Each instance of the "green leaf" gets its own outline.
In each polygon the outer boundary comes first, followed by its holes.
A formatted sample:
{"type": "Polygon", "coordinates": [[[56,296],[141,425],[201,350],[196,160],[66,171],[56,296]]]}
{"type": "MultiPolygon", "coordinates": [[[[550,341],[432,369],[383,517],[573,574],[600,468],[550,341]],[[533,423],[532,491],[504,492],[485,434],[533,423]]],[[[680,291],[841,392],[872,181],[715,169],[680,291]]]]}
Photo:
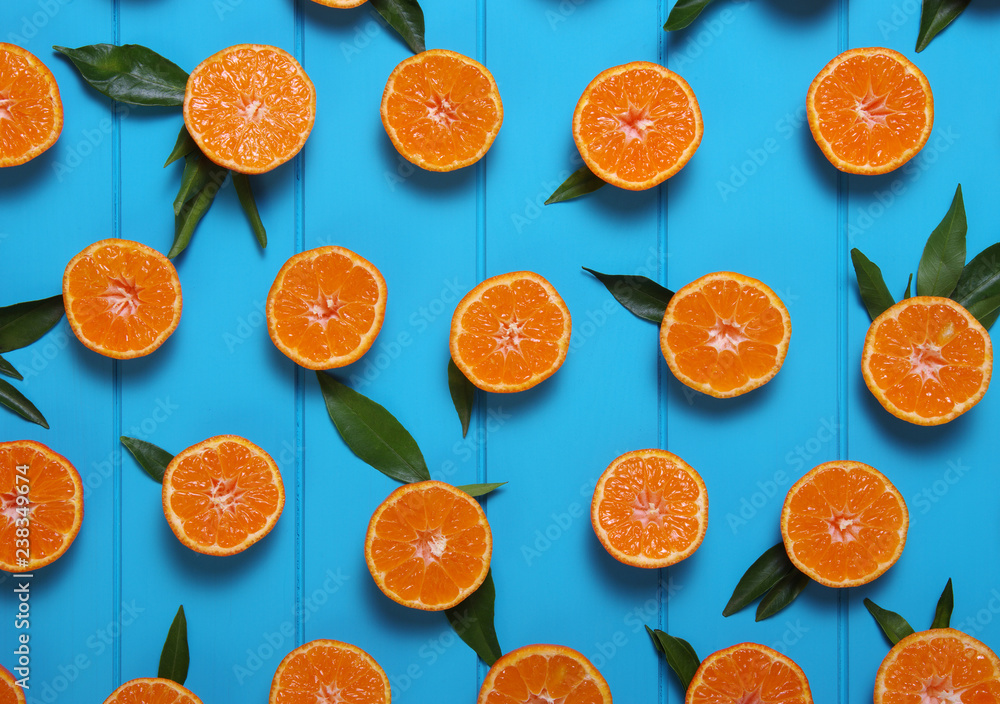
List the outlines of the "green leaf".
{"type": "Polygon", "coordinates": [[[917,273],[916,291],[919,296],[938,296],[949,297],[955,289],[965,266],[967,223],[961,186],[959,183],[951,205],[944,218],[931,234],[925,246],[917,273]]]}
{"type": "Polygon", "coordinates": [[[896,613],[882,608],[878,606],[867,597],[863,602],[865,606],[872,615],[887,637],[893,645],[903,638],[915,632],[913,629],[903,617],[896,613]]]}
{"type": "Polygon", "coordinates": [[[451,397],[462,426],[462,438],[466,437],[468,430],[474,405],[477,388],[458,368],[449,356],[448,367],[448,380],[451,397]]]}
{"type": "Polygon", "coordinates": [[[788,606],[795,600],[810,581],[809,577],[795,568],[791,573],[786,575],[761,599],[756,612],[755,621],[761,621],[774,615],[788,606]]]}
{"type": "Polygon", "coordinates": [[[208,180],[213,164],[198,151],[194,151],[185,156],[185,163],[180,188],[173,204],[174,217],[179,216],[185,203],[192,199],[205,185],[208,180]]]}
{"type": "Polygon", "coordinates": [[[547,205],[570,200],[593,192],[608,184],[596,175],[585,165],[569,176],[543,204],[547,205]]]}
{"type": "Polygon", "coordinates": [[[659,629],[654,630],[646,626],[646,631],[650,636],[657,650],[665,656],[668,664],[681,682],[682,689],[686,690],[700,665],[700,660],[692,646],[687,641],[670,635],[659,629]]]}
{"type": "Polygon", "coordinates": [[[162,479],[168,465],[173,458],[170,453],[155,445],[146,441],[121,435],[120,441],[134,457],[142,469],[153,479],[158,483],[162,483],[162,479]]]}
{"type": "Polygon", "coordinates": [[[22,348],[36,341],[57,324],[64,314],[64,306],[61,294],[49,298],[19,303],[0,308],[0,354],[22,348]]]}
{"type": "Polygon", "coordinates": [[[11,377],[17,380],[23,380],[23,377],[10,362],[1,357],[0,358],[0,374],[11,377]]]}
{"type": "Polygon", "coordinates": [[[903,298],[903,300],[907,299],[911,297],[911,288],[912,284],[913,274],[911,273],[909,277],[906,289],[903,298]]]}
{"type": "Polygon", "coordinates": [[[760,556],[747,570],[738,582],[730,599],[723,611],[723,616],[727,617],[741,610],[760,597],[777,584],[781,579],[795,570],[793,565],[788,557],[783,543],[778,543],[760,556]]]}
{"type": "Polygon", "coordinates": [[[5,406],[23,418],[39,425],[47,429],[50,427],[44,417],[30,401],[7,381],[0,379],[0,405],[5,406]]]}
{"type": "Polygon", "coordinates": [[[973,258],[964,268],[951,297],[975,315],[984,326],[988,328],[996,318],[995,313],[992,318],[987,317],[997,308],[989,304],[985,306],[981,305],[1000,296],[1000,243],[989,246],[973,258]],[[973,308],[978,308],[989,321],[989,326],[979,314],[973,312],[973,308]]]}
{"type": "Polygon", "coordinates": [[[212,164],[209,168],[209,175],[207,181],[194,197],[184,204],[180,212],[175,218],[175,235],[173,244],[167,256],[173,258],[179,255],[189,244],[194,231],[197,225],[207,212],[230,171],[222,167],[212,164]]]}
{"type": "Polygon", "coordinates": [[[262,249],[267,247],[267,238],[266,231],[260,217],[248,177],[243,173],[232,172],[232,179],[240,203],[249,221],[256,238],[262,249]]]}
{"type": "Polygon", "coordinates": [[[975,303],[968,306],[967,309],[988,331],[992,326],[1000,313],[1000,295],[980,300],[975,303]]]}
{"type": "Polygon", "coordinates": [[[187,637],[187,626],[183,606],[180,606],[171,625],[161,653],[157,677],[171,680],[181,685],[185,682],[188,673],[189,663],[189,653],[187,637]]]}
{"type": "Polygon", "coordinates": [[[445,611],[447,619],[456,633],[466,644],[470,646],[487,665],[492,666],[503,654],[497,638],[494,621],[495,587],[490,570],[481,586],[473,593],[456,606],[445,611]]]}
{"type": "Polygon", "coordinates": [[[952,581],[950,577],[937,603],[934,619],[931,626],[932,629],[947,628],[949,627],[954,605],[954,601],[952,581]]]}
{"type": "Polygon", "coordinates": [[[893,305],[895,302],[885,283],[879,267],[873,263],[855,247],[850,251],[855,270],[862,300],[872,320],[876,318],[893,305]]]}
{"type": "Polygon", "coordinates": [[[58,46],[52,47],[70,59],[87,82],[101,93],[113,99],[130,104],[154,106],[181,106],[183,102],[188,75],[184,70],[150,49],[139,45],[127,45],[95,44],[74,49],[58,46]]]}
{"type": "Polygon", "coordinates": [[[348,387],[330,375],[317,371],[317,376],[328,413],[339,433],[354,454],[371,466],[392,478],[405,483],[428,480],[430,475],[419,447],[408,431],[382,406],[348,387]]]}
{"type": "Polygon", "coordinates": [[[478,497],[483,496],[506,484],[508,482],[503,482],[499,483],[489,483],[477,484],[461,485],[454,487],[474,497],[478,497]]]}
{"type": "Polygon", "coordinates": [[[682,29],[686,27],[692,23],[712,0],[678,0],[672,9],[663,28],[666,31],[674,31],[682,29]]]}
{"type": "Polygon", "coordinates": [[[424,17],[423,12],[417,0],[369,0],[372,6],[404,40],[415,54],[425,51],[424,28],[424,17]]]}
{"type": "Polygon", "coordinates": [[[920,26],[916,46],[916,51],[921,52],[926,48],[934,37],[944,29],[962,13],[969,4],[971,0],[923,0],[920,26]]]}
{"type": "Polygon", "coordinates": [[[197,145],[191,137],[185,126],[182,125],[180,132],[173,148],[164,165],[165,167],[185,156],[198,149],[197,145]]]}
{"type": "Polygon", "coordinates": [[[632,275],[618,275],[604,274],[588,268],[581,267],[604,284],[618,302],[635,315],[646,320],[659,324],[663,320],[667,305],[672,297],[673,292],[644,276],[632,275]]]}

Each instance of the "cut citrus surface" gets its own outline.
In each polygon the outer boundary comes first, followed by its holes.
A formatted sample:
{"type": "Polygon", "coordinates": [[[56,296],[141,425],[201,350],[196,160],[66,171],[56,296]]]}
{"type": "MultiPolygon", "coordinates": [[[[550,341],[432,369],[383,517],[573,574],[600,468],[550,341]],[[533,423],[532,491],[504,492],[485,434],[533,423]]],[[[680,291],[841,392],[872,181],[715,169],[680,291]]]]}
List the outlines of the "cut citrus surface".
{"type": "Polygon", "coordinates": [[[704,659],[691,680],[686,692],[685,704],[727,704],[731,702],[745,703],[788,704],[812,704],[813,700],[807,679],[801,668],[791,659],[768,647],[753,643],[742,643],[713,653],[704,659]]]}
{"type": "Polygon", "coordinates": [[[611,704],[612,696],[606,680],[587,658],[577,651],[561,645],[536,644],[521,647],[508,653],[497,660],[489,671],[479,693],[477,704],[536,704],[544,702],[564,702],[568,704],[611,704]]]}
{"type": "Polygon", "coordinates": [[[175,456],[168,465],[162,480],[162,497],[164,513],[173,532],[184,545],[200,553],[223,556],[242,552],[271,531],[281,514],[285,500],[283,484],[277,465],[266,452],[246,439],[231,434],[211,438],[190,447],[175,456]]]}
{"type": "Polygon", "coordinates": [[[140,243],[121,239],[108,239],[94,243],[75,256],[66,267],[63,279],[63,296],[67,319],[76,337],[88,348],[100,354],[117,359],[137,358],[152,353],[174,332],[180,320],[183,302],[180,282],[174,265],[159,252],[140,243]]]}
{"type": "Polygon", "coordinates": [[[240,173],[255,174],[269,171],[293,158],[303,147],[314,125],[316,112],[316,93],[312,82],[292,55],[278,47],[252,44],[239,44],[220,51],[199,64],[188,78],[183,105],[184,121],[188,131],[204,154],[217,164],[240,173]]]}
{"type": "Polygon", "coordinates": [[[602,72],[588,85],[577,104],[573,120],[573,136],[582,157],[592,172],[608,183],[630,190],[644,190],[658,185],[681,170],[698,148],[703,135],[703,122],[698,102],[690,86],[681,76],[655,63],[640,61],[610,68],[602,72]]]}
{"type": "Polygon", "coordinates": [[[116,690],[105,700],[104,704],[202,704],[201,700],[189,690],[177,683],[165,678],[140,678],[126,682],[116,690]]]}
{"type": "Polygon", "coordinates": [[[83,489],[80,476],[67,459],[34,440],[0,442],[0,569],[9,572],[28,572],[52,563],[66,552],[79,532],[83,516],[83,489]]]}
{"type": "Polygon", "coordinates": [[[615,459],[599,479],[595,488],[591,509],[591,521],[597,537],[608,552],[620,562],[638,567],[657,568],[672,565],[692,555],[700,545],[706,533],[708,517],[708,499],[706,486],[698,473],[678,456],[663,450],[650,449],[630,452],[615,459]]]}
{"type": "Polygon", "coordinates": [[[884,659],[877,673],[874,694],[874,704],[946,704],[994,704],[1000,701],[1000,661],[992,650],[980,641],[952,628],[941,628],[914,633],[899,640],[884,659]]]}
{"type": "Polygon", "coordinates": [[[887,173],[902,166],[920,151],[928,140],[933,123],[934,105],[930,87],[923,73],[903,55],[890,49],[876,47],[851,49],[837,56],[825,66],[809,87],[806,103],[809,125],[815,140],[829,161],[839,170],[856,174],[874,175],[887,173]]]}
{"type": "Polygon", "coordinates": [[[393,491],[376,510],[369,523],[365,543],[365,556],[368,567],[378,587],[389,597],[402,605],[424,610],[439,611],[455,606],[476,590],[487,577],[492,553],[492,534],[484,512],[477,501],[459,489],[440,481],[424,481],[405,485],[393,491]]]}
{"type": "Polygon", "coordinates": [[[899,491],[880,471],[859,462],[833,461],[816,466],[793,485],[786,496],[781,516],[781,533],[788,557],[798,569],[814,580],[830,587],[858,586],[872,581],[889,569],[899,558],[905,545],[909,519],[907,508],[899,491]]]}
{"type": "Polygon", "coordinates": [[[322,702],[353,704],[389,704],[391,698],[389,681],[384,671],[368,653],[353,645],[333,640],[320,639],[309,642],[293,650],[281,661],[273,677],[268,704],[315,704],[322,702]]]}
{"type": "Polygon", "coordinates": [[[871,324],[866,337],[862,359],[862,371],[866,385],[881,405],[898,418],[920,425],[938,425],[952,420],[977,404],[986,392],[991,378],[993,357],[991,339],[985,328],[961,305],[948,298],[919,296],[906,299],[890,307],[871,324]]]}
{"type": "Polygon", "coordinates": [[[287,356],[301,366],[314,370],[323,370],[347,365],[357,360],[371,347],[379,333],[384,319],[387,297],[386,282],[377,268],[364,258],[342,247],[328,246],[293,255],[281,268],[267,296],[266,313],[269,334],[274,344],[287,356]]]}
{"type": "Polygon", "coordinates": [[[63,125],[63,109],[57,84],[51,71],[33,54],[17,45],[0,42],[0,167],[16,166],[31,160],[50,148],[59,138],[63,125]]]}
{"type": "Polygon", "coordinates": [[[791,323],[787,308],[770,288],[756,279],[730,272],[719,272],[706,275],[681,288],[669,301],[660,331],[661,350],[673,374],[685,385],[712,396],[723,398],[738,396],[760,387],[776,375],[786,356],[791,335],[791,323]]]}
{"type": "Polygon", "coordinates": [[[394,146],[403,157],[420,167],[432,171],[450,171],[473,164],[484,156],[497,136],[503,120],[503,108],[496,82],[487,68],[475,60],[453,51],[433,49],[405,59],[390,74],[381,101],[381,117],[383,125],[394,146]]]}
{"type": "Polygon", "coordinates": [[[26,698],[23,689],[18,685],[15,677],[1,665],[0,667],[0,704],[26,704],[26,698]]]}
{"type": "Polygon", "coordinates": [[[345,9],[357,7],[368,1],[366,0],[312,0],[319,4],[336,8],[345,9]]]}
{"type": "Polygon", "coordinates": [[[537,273],[522,271],[495,276],[480,283],[460,301],[453,316],[450,337],[450,350],[454,363],[470,381],[481,389],[494,392],[515,392],[531,388],[555,373],[566,359],[571,331],[571,318],[567,306],[551,284],[537,273]]]}

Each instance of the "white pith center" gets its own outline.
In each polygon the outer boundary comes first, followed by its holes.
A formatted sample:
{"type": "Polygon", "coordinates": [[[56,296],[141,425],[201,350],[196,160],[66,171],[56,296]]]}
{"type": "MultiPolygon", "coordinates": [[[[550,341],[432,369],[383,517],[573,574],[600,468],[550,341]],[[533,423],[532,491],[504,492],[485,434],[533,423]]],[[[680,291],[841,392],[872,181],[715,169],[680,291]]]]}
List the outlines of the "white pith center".
{"type": "Polygon", "coordinates": [[[743,327],[737,323],[731,320],[719,320],[709,331],[710,338],[705,344],[713,348],[720,353],[724,351],[738,352],[739,344],[747,340],[743,327]]]}
{"type": "Polygon", "coordinates": [[[308,319],[310,323],[319,323],[324,326],[331,320],[340,320],[340,311],[344,304],[336,293],[332,295],[323,295],[309,306],[308,315],[308,319]]]}
{"type": "Polygon", "coordinates": [[[342,696],[343,689],[334,685],[323,685],[321,691],[317,692],[316,699],[316,704],[344,704],[347,700],[342,696]]]}
{"type": "Polygon", "coordinates": [[[543,689],[541,693],[531,693],[525,703],[526,704],[563,704],[566,698],[565,696],[557,698],[552,697],[547,691],[547,689],[543,689]]]}
{"type": "Polygon", "coordinates": [[[649,118],[646,109],[638,109],[630,106],[628,111],[617,116],[619,123],[619,129],[625,136],[627,143],[635,139],[644,140],[649,127],[653,125],[653,121],[649,118]]]}
{"type": "Polygon", "coordinates": [[[749,692],[741,696],[741,698],[736,701],[735,704],[763,704],[763,701],[758,691],[752,691],[754,692],[749,692]]]}
{"type": "Polygon", "coordinates": [[[942,357],[940,347],[927,343],[912,346],[909,362],[912,368],[912,372],[920,376],[922,383],[931,380],[938,380],[940,369],[947,365],[947,361],[942,357]]]}
{"type": "Polygon", "coordinates": [[[425,566],[438,560],[444,552],[447,546],[447,538],[441,534],[439,530],[431,530],[429,531],[420,531],[418,539],[415,543],[415,548],[416,556],[424,561],[425,566]]]}
{"type": "Polygon", "coordinates": [[[5,119],[12,119],[9,109],[15,102],[7,93],[0,92],[0,120],[5,119]]]}
{"type": "Polygon", "coordinates": [[[27,507],[29,519],[36,506],[30,503],[26,506],[17,506],[17,493],[12,493],[0,494],[0,516],[11,522],[25,518],[19,510],[27,507]]]}
{"type": "Polygon", "coordinates": [[[458,119],[457,106],[446,96],[434,95],[426,104],[428,119],[440,126],[447,128],[458,119]]]}
{"type": "Polygon", "coordinates": [[[244,492],[238,486],[236,478],[222,479],[213,478],[209,499],[215,509],[220,515],[226,513],[233,512],[241,502],[244,492]]]}
{"type": "Polygon", "coordinates": [[[521,344],[524,340],[533,340],[522,333],[526,323],[515,320],[509,321],[500,321],[498,331],[493,335],[496,345],[496,351],[500,351],[505,359],[510,352],[519,353],[521,344]]]}
{"type": "Polygon", "coordinates": [[[848,543],[857,539],[862,527],[860,521],[857,516],[852,514],[846,510],[840,511],[832,511],[830,516],[827,520],[829,534],[833,542],[839,542],[848,543]]]}
{"type": "Polygon", "coordinates": [[[238,112],[247,122],[257,122],[262,118],[267,109],[260,98],[248,99],[244,98],[242,107],[238,112]]]}
{"type": "Polygon", "coordinates": [[[132,316],[139,307],[139,295],[141,290],[134,282],[122,277],[110,279],[106,292],[101,296],[106,300],[113,315],[117,316],[132,316]]]}
{"type": "Polygon", "coordinates": [[[931,676],[924,684],[924,690],[921,694],[920,704],[961,704],[964,689],[956,689],[952,682],[951,675],[946,676],[931,676]]]}
{"type": "Polygon", "coordinates": [[[657,493],[651,492],[647,489],[642,489],[637,493],[632,505],[632,519],[640,524],[644,530],[650,524],[655,524],[661,527],[663,526],[665,513],[661,496],[657,493]]]}
{"type": "Polygon", "coordinates": [[[878,125],[885,125],[887,116],[893,114],[894,111],[886,106],[887,96],[881,95],[875,95],[869,87],[867,94],[862,98],[858,99],[856,110],[858,116],[869,128],[878,125]]]}

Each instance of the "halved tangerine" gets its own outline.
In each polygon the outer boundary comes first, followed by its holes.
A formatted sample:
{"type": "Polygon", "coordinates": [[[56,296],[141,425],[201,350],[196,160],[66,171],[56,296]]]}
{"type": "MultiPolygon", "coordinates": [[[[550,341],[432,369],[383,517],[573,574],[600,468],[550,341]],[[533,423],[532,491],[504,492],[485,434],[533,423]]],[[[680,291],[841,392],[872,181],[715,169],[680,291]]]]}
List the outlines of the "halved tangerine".
{"type": "Polygon", "coordinates": [[[14,44],[0,43],[0,168],[19,165],[31,160],[50,148],[59,138],[63,125],[63,108],[58,87],[52,72],[32,53],[14,44]]]}
{"type": "Polygon", "coordinates": [[[727,704],[731,703],[802,704],[812,704],[813,700],[807,678],[801,668],[790,658],[768,647],[754,643],[742,643],[713,653],[704,659],[691,680],[686,692],[685,704],[727,704]]]}
{"type": "Polygon", "coordinates": [[[317,704],[321,703],[366,704],[389,704],[391,697],[389,680],[384,671],[368,653],[354,645],[333,640],[321,639],[306,643],[290,652],[280,663],[273,677],[268,704],[317,704]]]}
{"type": "Polygon", "coordinates": [[[139,678],[127,682],[118,688],[105,700],[103,704],[202,704],[201,700],[193,693],[181,685],[171,680],[163,678],[139,678]]]}
{"type": "Polygon", "coordinates": [[[26,704],[26,698],[23,689],[18,685],[15,677],[7,670],[2,666],[0,666],[0,704],[26,704]]]}
{"type": "Polygon", "coordinates": [[[612,704],[612,696],[606,680],[591,662],[576,650],[560,645],[536,644],[521,647],[504,655],[493,664],[482,684],[476,704],[536,704],[544,702],[561,702],[567,704],[612,704]]]}
{"type": "Polygon", "coordinates": [[[608,552],[620,562],[638,567],[657,568],[672,565],[692,555],[700,545],[706,533],[708,518],[708,496],[704,482],[698,473],[678,456],[664,450],[650,449],[629,452],[615,459],[598,480],[592,500],[591,521],[597,537],[608,552]]]}

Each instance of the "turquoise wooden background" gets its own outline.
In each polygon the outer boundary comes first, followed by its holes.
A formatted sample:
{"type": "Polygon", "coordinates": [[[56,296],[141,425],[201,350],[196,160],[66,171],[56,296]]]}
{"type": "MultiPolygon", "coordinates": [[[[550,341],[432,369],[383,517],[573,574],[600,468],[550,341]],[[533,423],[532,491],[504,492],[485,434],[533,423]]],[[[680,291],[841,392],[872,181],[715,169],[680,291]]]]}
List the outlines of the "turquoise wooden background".
{"type": "MultiPolygon", "coordinates": [[[[395,153],[377,118],[385,78],[410,51],[365,7],[343,12],[301,0],[6,0],[0,6],[0,40],[22,44],[51,66],[62,90],[67,119],[59,144],[29,165],[0,171],[0,305],[54,295],[69,258],[98,238],[127,237],[167,251],[180,166],[161,168],[182,122],[178,110],[116,107],[87,87],[51,46],[109,42],[146,44],[189,70],[207,55],[236,42],[274,43],[298,55],[318,89],[318,121],[301,157],[254,182],[270,245],[259,251],[230,188],[223,190],[178,265],[186,301],[177,333],[151,357],[118,364],[83,349],[63,322],[35,345],[8,355],[27,378],[19,385],[49,418],[49,432],[0,412],[0,439],[38,438],[73,461],[87,485],[84,527],[69,553],[33,580],[31,702],[98,704],[123,680],[155,674],[161,643],[178,604],[187,609],[192,656],[188,685],[208,704],[263,703],[279,659],[299,643],[319,637],[347,640],[369,651],[389,673],[395,702],[473,702],[486,670],[438,615],[406,610],[383,597],[366,571],[361,548],[367,519],[395,484],[354,457],[334,432],[312,374],[298,370],[270,344],[261,309],[280,264],[296,251],[336,242],[374,261],[389,282],[388,315],[375,347],[340,377],[389,408],[416,437],[436,479],[511,482],[485,502],[494,533],[497,630],[504,650],[536,641],[576,647],[600,666],[618,702],[681,702],[682,694],[641,628],[645,623],[688,639],[701,655],[746,639],[774,646],[804,666],[819,704],[869,701],[877,666],[889,647],[860,602],[866,595],[926,628],[947,577],[955,577],[955,625],[995,648],[1000,644],[1000,515],[994,446],[1000,399],[995,389],[969,414],[941,428],[918,428],[889,417],[865,390],[858,363],[867,321],[847,254],[856,245],[880,265],[897,296],[960,181],[968,207],[970,256],[1000,238],[995,160],[1000,156],[1000,93],[995,90],[1000,2],[979,0],[922,54],[913,53],[919,18],[918,0],[719,0],[690,29],[670,36],[660,29],[672,3],[665,0],[424,0],[428,46],[453,49],[482,60],[496,77],[505,106],[505,126],[482,164],[446,175],[417,171],[395,153]],[[912,514],[909,541],[899,564],[871,586],[838,592],[812,584],[792,607],[769,621],[754,624],[752,609],[724,620],[720,612],[743,569],[777,539],[781,498],[795,479],[817,463],[839,457],[864,461],[884,470],[903,492],[912,514]],[[795,329],[785,367],[771,384],[740,399],[720,401],[692,393],[672,378],[658,350],[656,328],[622,310],[581,268],[647,275],[675,288],[709,271],[730,269],[763,279],[786,300],[795,329]],[[571,114],[582,89],[603,68],[637,59],[663,62],[690,81],[705,115],[705,140],[688,166],[664,186],[642,194],[606,189],[576,202],[543,207],[542,201],[579,162],[570,133],[571,114]],[[574,314],[573,348],[561,372],[529,393],[489,397],[479,408],[463,441],[445,383],[449,321],[457,299],[484,277],[517,269],[538,270],[558,288],[574,314]],[[243,434],[273,454],[285,479],[289,501],[273,534],[232,559],[200,556],[179,545],[162,516],[158,489],[120,448],[118,435],[139,436],[175,452],[219,432],[243,434]],[[843,177],[822,158],[804,122],[805,89],[822,66],[844,48],[887,45],[914,59],[930,79],[936,102],[935,127],[926,149],[905,168],[883,177],[843,177]],[[710,529],[701,550],[675,568],[646,572],[617,563],[597,544],[587,514],[593,483],[610,461],[623,452],[652,445],[678,453],[703,474],[710,493],[710,529]]],[[[14,580],[0,578],[0,664],[12,665],[14,580]]]]}

